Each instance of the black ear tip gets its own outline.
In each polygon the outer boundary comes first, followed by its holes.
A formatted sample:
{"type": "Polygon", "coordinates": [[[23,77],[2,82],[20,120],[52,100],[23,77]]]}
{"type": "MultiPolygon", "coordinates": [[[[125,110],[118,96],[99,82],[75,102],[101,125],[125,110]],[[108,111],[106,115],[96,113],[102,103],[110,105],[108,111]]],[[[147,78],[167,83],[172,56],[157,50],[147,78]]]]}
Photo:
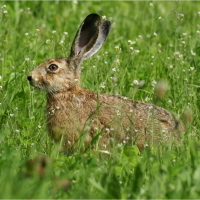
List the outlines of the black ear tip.
{"type": "Polygon", "coordinates": [[[107,20],[103,22],[105,27],[108,28],[112,27],[111,26],[111,22],[107,20]]]}
{"type": "Polygon", "coordinates": [[[102,32],[103,32],[105,36],[107,36],[110,30],[111,24],[111,22],[107,20],[105,21],[103,21],[102,24],[102,32]]]}
{"type": "Polygon", "coordinates": [[[87,16],[88,17],[101,17],[99,15],[95,13],[92,13],[87,16]]]}
{"type": "Polygon", "coordinates": [[[87,16],[85,20],[87,21],[88,20],[96,20],[100,21],[100,16],[98,14],[94,13],[93,13],[91,14],[90,14],[87,16]]]}

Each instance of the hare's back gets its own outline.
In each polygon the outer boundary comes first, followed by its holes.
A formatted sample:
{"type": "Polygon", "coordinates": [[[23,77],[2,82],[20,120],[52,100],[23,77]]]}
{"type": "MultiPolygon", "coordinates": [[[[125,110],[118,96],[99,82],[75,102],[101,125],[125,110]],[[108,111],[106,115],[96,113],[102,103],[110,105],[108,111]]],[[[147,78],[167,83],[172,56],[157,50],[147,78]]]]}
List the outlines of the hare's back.
{"type": "Polygon", "coordinates": [[[119,115],[123,115],[123,120],[124,124],[129,125],[130,125],[130,123],[134,124],[135,127],[140,130],[153,131],[162,132],[163,131],[169,132],[173,132],[178,130],[181,129],[181,122],[167,110],[161,107],[156,106],[152,104],[143,103],[139,101],[130,100],[125,97],[116,95],[103,94],[102,96],[101,94],[101,101],[102,105],[106,108],[104,112],[107,110],[111,113],[119,115]]]}

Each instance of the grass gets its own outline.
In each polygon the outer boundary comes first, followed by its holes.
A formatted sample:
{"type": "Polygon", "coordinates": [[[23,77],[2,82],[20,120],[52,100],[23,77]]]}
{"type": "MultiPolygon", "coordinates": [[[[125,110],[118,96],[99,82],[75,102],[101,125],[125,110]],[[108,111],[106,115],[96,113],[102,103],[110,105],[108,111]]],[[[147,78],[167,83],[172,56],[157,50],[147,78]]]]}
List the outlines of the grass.
{"type": "Polygon", "coordinates": [[[47,199],[58,198],[82,199],[98,198],[131,199],[148,198],[161,199],[200,198],[200,157],[199,136],[200,122],[199,118],[200,98],[199,92],[200,84],[199,78],[200,66],[200,17],[199,2],[175,2],[156,2],[97,1],[78,2],[50,1],[0,1],[0,8],[0,146],[0,198],[36,198],[43,198],[47,199]],[[72,40],[79,25],[86,16],[94,12],[112,21],[112,29],[104,46],[93,58],[83,63],[82,78],[82,86],[97,92],[125,95],[129,98],[159,105],[169,110],[184,120],[185,124],[190,125],[179,146],[173,150],[170,145],[146,147],[140,154],[136,146],[119,146],[112,150],[109,156],[102,153],[97,154],[91,151],[79,152],[69,157],[59,152],[59,147],[48,136],[45,119],[45,94],[37,91],[30,87],[26,79],[27,74],[40,63],[49,58],[68,56],[72,40]],[[162,101],[157,101],[155,93],[155,83],[162,79],[168,83],[169,89],[162,101]],[[39,154],[47,157],[47,168],[46,172],[41,178],[36,171],[41,169],[39,154]],[[33,168],[26,167],[29,159],[35,160],[30,164],[33,168]],[[70,182],[70,187],[62,182],[66,180],[70,182]],[[144,82],[143,86],[138,88],[137,83],[144,82]]]}

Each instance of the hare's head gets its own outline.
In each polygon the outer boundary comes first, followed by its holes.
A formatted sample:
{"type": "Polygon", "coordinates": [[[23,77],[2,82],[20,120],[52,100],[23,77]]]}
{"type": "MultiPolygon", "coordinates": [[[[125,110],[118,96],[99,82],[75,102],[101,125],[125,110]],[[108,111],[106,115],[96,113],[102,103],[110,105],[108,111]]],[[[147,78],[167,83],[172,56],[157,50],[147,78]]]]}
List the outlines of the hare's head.
{"type": "Polygon", "coordinates": [[[100,22],[100,16],[96,14],[89,14],[80,26],[78,30],[71,48],[71,55],[67,58],[50,59],[41,64],[30,73],[27,78],[31,85],[39,89],[47,91],[49,93],[61,92],[75,89],[79,87],[80,71],[80,65],[82,61],[90,57],[94,54],[100,49],[106,38],[109,32],[110,26],[110,22],[106,21],[100,22]]]}

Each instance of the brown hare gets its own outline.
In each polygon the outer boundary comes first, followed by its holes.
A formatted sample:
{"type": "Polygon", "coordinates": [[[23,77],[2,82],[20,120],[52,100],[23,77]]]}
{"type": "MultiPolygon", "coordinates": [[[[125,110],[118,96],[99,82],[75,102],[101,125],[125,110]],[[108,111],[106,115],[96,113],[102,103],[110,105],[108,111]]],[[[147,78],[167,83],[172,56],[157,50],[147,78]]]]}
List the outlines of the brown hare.
{"type": "Polygon", "coordinates": [[[167,143],[171,139],[178,142],[180,136],[184,131],[182,122],[177,119],[165,109],[154,105],[128,99],[122,96],[107,94],[100,94],[80,87],[80,81],[81,65],[82,61],[90,57],[98,51],[106,39],[108,35],[111,24],[109,21],[100,21],[100,16],[96,14],[89,14],[80,26],[77,32],[71,48],[71,55],[67,58],[50,59],[41,64],[30,73],[27,78],[32,86],[39,89],[47,92],[47,125],[49,133],[56,141],[62,140],[66,149],[70,151],[79,143],[86,145],[90,144],[101,149],[107,149],[117,144],[136,144],[141,150],[145,145],[158,144],[161,142],[167,143]]]}

